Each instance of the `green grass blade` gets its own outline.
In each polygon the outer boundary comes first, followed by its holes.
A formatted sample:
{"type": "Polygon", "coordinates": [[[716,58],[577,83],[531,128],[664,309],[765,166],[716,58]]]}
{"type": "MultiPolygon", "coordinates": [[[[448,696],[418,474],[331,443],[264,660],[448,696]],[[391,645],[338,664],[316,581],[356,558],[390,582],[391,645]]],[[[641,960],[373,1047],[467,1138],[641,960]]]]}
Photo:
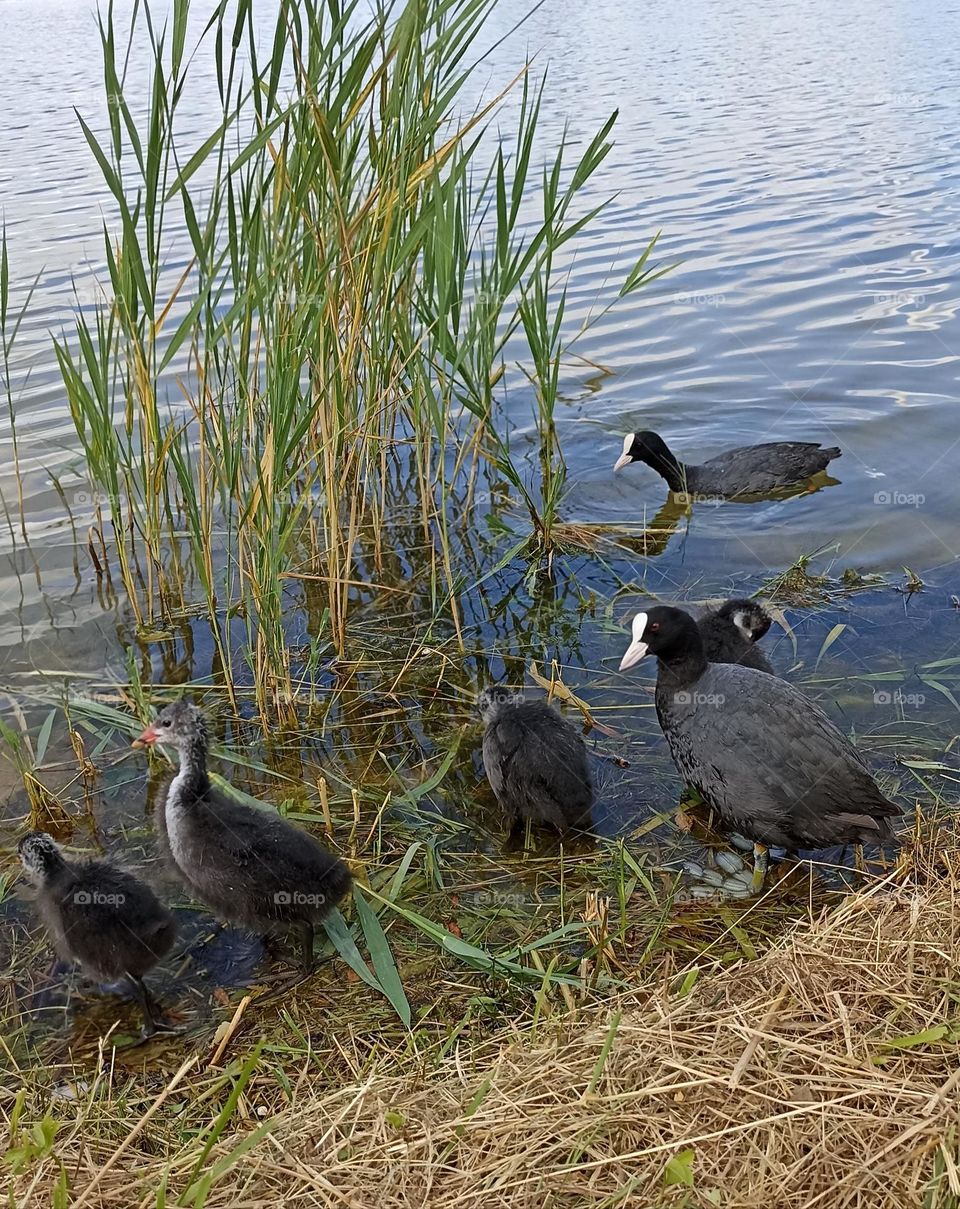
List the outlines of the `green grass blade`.
{"type": "Polygon", "coordinates": [[[369,906],[360,887],[354,884],[354,898],[360,923],[363,931],[371,961],[383,992],[405,1025],[409,1028],[411,1024],[411,1010],[387,938],[376,914],[369,906]]]}

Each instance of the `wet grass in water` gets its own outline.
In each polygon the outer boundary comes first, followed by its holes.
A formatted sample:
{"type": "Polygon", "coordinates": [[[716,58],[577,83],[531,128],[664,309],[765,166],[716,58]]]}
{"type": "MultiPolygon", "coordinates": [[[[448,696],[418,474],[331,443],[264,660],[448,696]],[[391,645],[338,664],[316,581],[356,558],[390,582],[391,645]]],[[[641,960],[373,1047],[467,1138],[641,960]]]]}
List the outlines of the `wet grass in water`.
{"type": "MultiPolygon", "coordinates": [[[[548,1016],[667,965],[735,960],[764,948],[784,924],[836,893],[829,871],[776,881],[759,905],[692,902],[675,872],[679,860],[717,842],[677,815],[677,781],[657,740],[651,701],[633,691],[621,706],[600,669],[548,666],[527,669],[574,711],[581,698],[599,727],[590,736],[601,793],[600,836],[560,844],[546,836],[530,836],[530,847],[504,848],[503,827],[476,764],[479,728],[468,700],[469,673],[443,650],[362,662],[310,714],[307,726],[261,739],[256,721],[233,714],[227,693],[204,693],[220,742],[216,766],[239,792],[272,802],[288,817],[328,835],[353,866],[366,904],[380,923],[384,961],[375,983],[396,970],[403,994],[380,999],[341,966],[326,966],[315,987],[324,1000],[319,1019],[341,1001],[343,977],[359,1019],[365,1003],[369,1028],[380,1029],[409,1003],[413,1028],[431,1049],[456,1025],[475,1033],[506,1014],[548,1016]]],[[[142,814],[143,765],[126,747],[146,703],[123,691],[115,703],[99,700],[95,692],[71,701],[68,713],[87,759],[102,769],[92,790],[81,763],[38,770],[51,798],[64,802],[76,845],[150,851],[150,825],[142,814]]],[[[940,716],[925,730],[901,716],[868,736],[868,747],[888,786],[902,800],[939,801],[956,782],[940,716]]],[[[198,1037],[206,1035],[228,1002],[209,998],[209,982],[229,973],[214,952],[166,984],[198,1037]]],[[[807,642],[806,690],[845,709],[862,693],[861,675],[827,676],[822,670],[842,636],[829,648],[807,642]]],[[[380,933],[348,906],[355,943],[368,955],[381,943],[380,933]]],[[[270,963],[255,955],[239,964],[241,987],[226,992],[232,1006],[270,963]]],[[[156,763],[147,810],[157,810],[166,768],[156,763]]],[[[245,1012],[254,1021],[270,1002],[269,987],[259,989],[245,1012]]],[[[951,682],[952,669],[920,667],[917,673],[951,682]]],[[[903,683],[903,673],[878,671],[876,684],[903,683]]],[[[155,685],[154,701],[183,691],[155,685]]],[[[112,1009],[94,1010],[87,1023],[101,1024],[112,1009]]],[[[58,719],[50,749],[63,751],[58,719]]],[[[49,717],[49,695],[39,716],[49,717]]]]}

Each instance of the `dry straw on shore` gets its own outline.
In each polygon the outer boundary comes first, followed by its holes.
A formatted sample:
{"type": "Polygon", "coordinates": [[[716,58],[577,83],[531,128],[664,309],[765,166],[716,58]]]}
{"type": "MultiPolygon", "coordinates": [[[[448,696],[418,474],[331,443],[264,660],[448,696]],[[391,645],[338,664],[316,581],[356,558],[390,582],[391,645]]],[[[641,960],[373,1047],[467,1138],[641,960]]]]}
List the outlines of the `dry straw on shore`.
{"type": "Polygon", "coordinates": [[[103,1146],[78,1128],[53,1160],[20,1180],[17,1204],[45,1204],[60,1170],[66,1169],[76,1205],[155,1206],[158,1187],[168,1180],[166,1202],[244,1209],[264,1206],[481,1207],[720,1205],[738,1209],[855,1206],[942,1209],[959,1205],[958,1110],[960,1087],[956,967],[960,855],[955,848],[931,864],[920,861],[813,921],[804,922],[761,958],[700,978],[686,996],[661,985],[570,1020],[548,1041],[517,1034],[458,1053],[433,1073],[375,1073],[334,1091],[314,1089],[312,1074],[295,1081],[291,1102],[277,1110],[276,1087],[254,1078],[232,1123],[204,1158],[203,1169],[227,1168],[201,1198],[176,1202],[199,1158],[184,1138],[179,1155],[163,1122],[172,1094],[146,1123],[129,1121],[126,1141],[103,1146]],[[239,1158],[236,1148],[246,1139],[253,1145],[239,1158]]]}

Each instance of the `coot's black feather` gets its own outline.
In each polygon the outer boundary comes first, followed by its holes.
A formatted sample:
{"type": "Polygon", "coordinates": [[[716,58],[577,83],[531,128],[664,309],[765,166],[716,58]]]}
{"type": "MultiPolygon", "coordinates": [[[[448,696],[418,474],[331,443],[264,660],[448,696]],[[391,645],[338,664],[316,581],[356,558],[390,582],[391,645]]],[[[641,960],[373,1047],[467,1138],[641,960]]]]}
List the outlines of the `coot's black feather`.
{"type": "Polygon", "coordinates": [[[160,1016],[158,1006],[143,981],[143,975],[170,951],[177,931],[172,915],[143,881],[105,859],[68,860],[52,837],[40,831],[24,837],[19,846],[19,855],[27,876],[37,889],[37,903],[53,945],[62,958],[78,962],[86,975],[100,982],[126,981],[142,1007],[144,1035],[172,1027],[160,1016]]]}
{"type": "Polygon", "coordinates": [[[756,644],[770,628],[772,618],[757,601],[736,598],[728,600],[718,607],[709,611],[697,620],[706,658],[711,663],[736,663],[770,674],[775,674],[772,665],[756,644]]]}
{"type": "Polygon", "coordinates": [[[133,874],[104,859],[68,860],[50,836],[38,831],[23,838],[18,845],[22,863],[37,890],[37,906],[55,948],[62,958],[77,962],[90,977],[100,981],[115,981],[129,974],[140,978],[169,952],[177,932],[172,914],[157,898],[152,889],[133,874]]]}
{"type": "Polygon", "coordinates": [[[181,769],[170,785],[157,825],[161,849],[188,889],[224,920],[262,932],[276,925],[297,925],[301,930],[306,965],[312,952],[312,925],[326,917],[350,888],[352,879],[348,867],[303,829],[288,822],[268,807],[258,808],[233,799],[212,785],[207,773],[207,733],[205,719],[197,707],[185,702],[165,707],[137,742],[164,744],[178,749],[181,769]]]}
{"type": "Polygon", "coordinates": [[[170,854],[174,868],[188,887],[223,920],[258,931],[276,924],[322,920],[348,891],[352,880],[346,865],[306,832],[263,809],[228,800],[227,796],[209,785],[203,789],[183,788],[179,799],[194,816],[175,824],[183,833],[183,843],[174,848],[170,838],[167,811],[162,811],[161,851],[170,854]]]}
{"type": "Polygon", "coordinates": [[[842,455],[838,447],[823,448],[819,443],[797,442],[778,442],[735,448],[724,452],[699,465],[681,463],[658,434],[649,430],[630,434],[625,438],[623,453],[615,465],[615,470],[633,461],[643,461],[664,478],[672,491],[697,496],[717,496],[729,498],[764,494],[800,485],[826,468],[829,462],[842,455]]]}
{"type": "Polygon", "coordinates": [[[764,845],[811,849],[890,838],[891,820],[901,814],[900,808],[881,793],[859,752],[816,705],[790,684],[745,666],[706,662],[697,626],[684,611],[658,606],[635,620],[634,639],[621,665],[631,666],[648,651],[658,657],[656,704],[658,719],[679,772],[727,826],[764,845]]]}
{"type": "Polygon", "coordinates": [[[589,826],[593,791],[586,749],[581,736],[555,709],[542,701],[523,701],[502,690],[488,690],[481,694],[479,703],[486,725],[483,741],[484,769],[499,804],[513,824],[529,819],[535,823],[549,824],[560,830],[589,826]]]}

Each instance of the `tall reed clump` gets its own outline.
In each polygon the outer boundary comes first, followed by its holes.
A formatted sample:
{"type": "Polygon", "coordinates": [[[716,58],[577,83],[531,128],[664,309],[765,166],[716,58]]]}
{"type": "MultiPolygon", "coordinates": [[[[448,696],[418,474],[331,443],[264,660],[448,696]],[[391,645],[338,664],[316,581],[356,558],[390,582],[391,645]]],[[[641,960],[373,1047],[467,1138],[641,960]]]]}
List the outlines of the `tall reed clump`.
{"type": "MultiPolygon", "coordinates": [[[[554,428],[565,292],[554,258],[598,212],[579,212],[576,200],[610,149],[611,118],[576,158],[562,145],[538,176],[533,166],[542,92],[520,71],[516,128],[496,142],[483,134],[502,94],[480,109],[467,101],[479,35],[498,0],[383,0],[375,6],[331,0],[277,0],[269,57],[259,54],[265,24],[255,0],[223,1],[204,27],[195,25],[189,0],[174,0],[168,24],[159,29],[147,4],[136,8],[126,47],[120,44],[111,6],[100,18],[108,123],[99,136],[80,115],[82,129],[116,206],[103,231],[108,273],[102,305],[78,312],[75,331],[56,346],[72,414],[99,497],[99,558],[118,570],[138,622],[148,630],[164,617],[205,610],[227,688],[252,679],[264,717],[288,713],[297,688],[287,627],[302,580],[321,586],[326,640],[342,653],[357,585],[381,572],[394,511],[400,503],[415,516],[433,608],[459,628],[454,488],[468,480],[475,456],[487,457],[512,485],[530,513],[532,553],[547,556],[565,475],[554,428]],[[508,346],[533,385],[541,470],[532,482],[512,460],[501,412],[508,346]],[[200,146],[184,149],[177,116],[195,86],[215,73],[219,107],[200,146]],[[135,112],[144,76],[130,66],[149,47],[148,105],[135,112]],[[188,29],[199,45],[187,55],[188,29]]],[[[625,294],[651,279],[647,248],[622,287],[625,294]]]]}

